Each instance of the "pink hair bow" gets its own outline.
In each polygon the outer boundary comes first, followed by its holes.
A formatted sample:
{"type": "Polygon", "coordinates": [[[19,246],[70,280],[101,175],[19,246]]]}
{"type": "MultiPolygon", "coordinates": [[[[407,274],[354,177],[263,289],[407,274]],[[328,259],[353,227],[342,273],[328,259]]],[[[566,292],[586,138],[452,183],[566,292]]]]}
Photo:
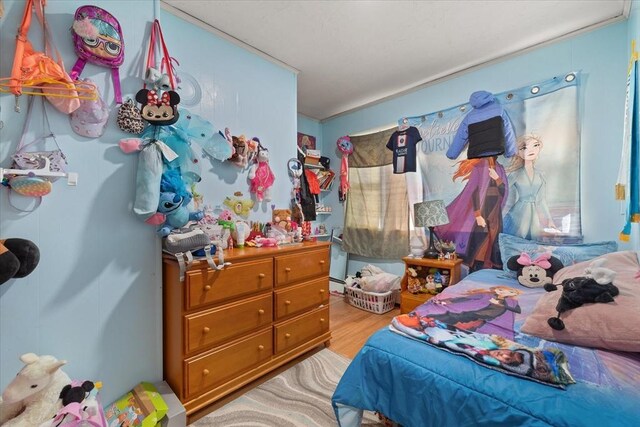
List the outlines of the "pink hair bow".
{"type": "Polygon", "coordinates": [[[522,252],[517,261],[519,265],[525,266],[529,266],[536,265],[546,270],[551,267],[551,263],[549,261],[551,254],[549,253],[545,253],[540,255],[533,261],[530,256],[526,253],[522,252]]]}

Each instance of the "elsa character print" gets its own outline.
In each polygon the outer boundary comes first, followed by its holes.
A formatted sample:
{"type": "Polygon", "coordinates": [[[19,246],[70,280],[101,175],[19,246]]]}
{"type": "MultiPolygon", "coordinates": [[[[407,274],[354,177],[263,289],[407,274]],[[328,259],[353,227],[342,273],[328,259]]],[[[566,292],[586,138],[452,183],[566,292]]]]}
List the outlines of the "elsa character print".
{"type": "Polygon", "coordinates": [[[545,228],[558,232],[546,201],[546,181],[542,172],[535,168],[535,163],[538,158],[543,147],[543,142],[539,137],[532,135],[526,135],[518,138],[517,143],[517,152],[507,169],[509,186],[509,200],[507,204],[507,213],[504,218],[503,229],[505,233],[517,236],[522,238],[535,240],[541,237],[545,228]]]}

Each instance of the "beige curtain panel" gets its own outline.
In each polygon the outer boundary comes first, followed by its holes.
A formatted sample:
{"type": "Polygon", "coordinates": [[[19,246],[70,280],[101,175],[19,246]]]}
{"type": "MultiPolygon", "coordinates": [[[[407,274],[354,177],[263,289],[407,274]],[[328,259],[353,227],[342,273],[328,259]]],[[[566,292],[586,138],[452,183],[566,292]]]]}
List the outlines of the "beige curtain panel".
{"type": "Polygon", "coordinates": [[[394,129],[373,134],[351,138],[355,150],[350,159],[349,179],[351,187],[348,194],[343,235],[343,248],[346,252],[366,257],[382,259],[398,259],[409,254],[409,229],[408,225],[409,205],[405,176],[401,174],[393,174],[392,159],[392,152],[386,148],[386,144],[394,129]]]}

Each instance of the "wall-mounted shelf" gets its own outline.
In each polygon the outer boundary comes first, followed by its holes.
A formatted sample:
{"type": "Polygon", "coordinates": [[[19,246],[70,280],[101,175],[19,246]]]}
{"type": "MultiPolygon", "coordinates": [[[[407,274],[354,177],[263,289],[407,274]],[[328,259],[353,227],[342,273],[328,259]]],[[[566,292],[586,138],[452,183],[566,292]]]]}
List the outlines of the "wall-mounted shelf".
{"type": "Polygon", "coordinates": [[[310,238],[315,238],[313,237],[319,238],[326,237],[330,237],[330,235],[328,234],[318,234],[314,235],[309,235],[310,238]]]}

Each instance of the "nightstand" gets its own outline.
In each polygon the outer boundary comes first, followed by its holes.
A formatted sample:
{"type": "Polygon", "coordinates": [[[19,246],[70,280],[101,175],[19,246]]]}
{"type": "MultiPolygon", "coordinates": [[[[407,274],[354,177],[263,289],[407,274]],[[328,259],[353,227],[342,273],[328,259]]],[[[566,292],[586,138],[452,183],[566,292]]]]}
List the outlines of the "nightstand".
{"type": "MultiPolygon", "coordinates": [[[[449,281],[448,286],[452,286],[460,280],[462,259],[448,260],[443,260],[424,258],[420,258],[404,257],[403,260],[405,264],[405,271],[401,283],[401,314],[408,313],[435,295],[427,293],[413,294],[407,290],[408,277],[407,279],[407,268],[412,267],[416,268],[421,267],[421,272],[432,268],[436,268],[441,272],[446,271],[449,275],[449,281]]],[[[419,276],[424,277],[424,275],[419,274],[419,276]]]]}

